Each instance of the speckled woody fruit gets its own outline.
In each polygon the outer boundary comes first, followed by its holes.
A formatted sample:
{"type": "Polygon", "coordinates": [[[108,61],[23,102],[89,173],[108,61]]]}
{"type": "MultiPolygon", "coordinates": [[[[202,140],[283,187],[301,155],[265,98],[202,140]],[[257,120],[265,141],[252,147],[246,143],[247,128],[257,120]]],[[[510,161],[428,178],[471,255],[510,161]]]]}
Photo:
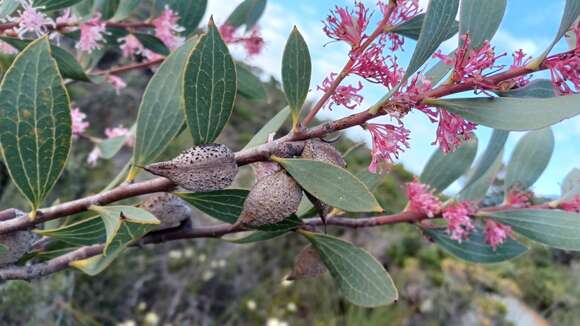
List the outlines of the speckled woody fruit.
{"type": "Polygon", "coordinates": [[[0,244],[6,247],[7,251],[3,253],[0,253],[0,266],[3,266],[17,262],[19,259],[29,252],[33,243],[36,239],[37,235],[30,231],[17,231],[17,232],[1,235],[0,236],[0,244]]]}
{"type": "Polygon", "coordinates": [[[229,186],[232,182],[238,171],[234,153],[228,148],[221,144],[207,144],[193,147],[185,151],[170,161],[156,163],[146,166],[145,169],[151,173],[167,178],[185,189],[195,192],[205,192],[221,190],[229,186]]]}
{"type": "Polygon", "coordinates": [[[310,245],[308,245],[296,256],[292,272],[288,275],[287,280],[298,280],[306,278],[311,278],[316,277],[326,272],[327,270],[323,262],[322,262],[318,251],[310,245]]]}
{"type": "Polygon", "coordinates": [[[244,203],[243,209],[237,223],[249,227],[256,227],[269,224],[274,224],[280,222],[297,211],[299,205],[302,197],[302,189],[286,172],[282,170],[258,180],[256,184],[253,186],[244,203]]]}
{"type": "Polygon", "coordinates": [[[187,203],[178,197],[170,193],[160,193],[149,196],[140,206],[154,215],[159,219],[161,223],[155,230],[161,230],[176,227],[180,225],[184,221],[191,218],[192,212],[191,208],[189,207],[187,203]]]}
{"type": "MultiPolygon", "coordinates": [[[[345,168],[347,164],[340,153],[331,144],[315,139],[310,139],[305,142],[304,149],[301,156],[301,158],[319,161],[334,165],[340,167],[345,168]]],[[[306,193],[307,197],[317,210],[321,218],[325,221],[326,217],[333,208],[322,202],[310,194],[306,193]]]]}

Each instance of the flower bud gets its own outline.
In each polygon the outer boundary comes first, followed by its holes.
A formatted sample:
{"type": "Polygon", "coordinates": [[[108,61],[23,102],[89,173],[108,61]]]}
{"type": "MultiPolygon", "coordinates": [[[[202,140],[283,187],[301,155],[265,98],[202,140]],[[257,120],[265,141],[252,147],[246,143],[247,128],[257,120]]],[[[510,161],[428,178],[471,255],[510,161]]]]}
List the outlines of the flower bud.
{"type": "Polygon", "coordinates": [[[172,160],[168,161],[151,164],[145,167],[146,170],[153,174],[167,178],[185,189],[195,192],[205,192],[221,190],[231,185],[238,170],[234,153],[228,148],[221,144],[207,144],[193,147],[183,152],[172,160]]]}
{"type": "Polygon", "coordinates": [[[150,212],[161,222],[159,226],[156,227],[156,230],[160,230],[172,228],[179,226],[184,221],[191,218],[192,212],[191,208],[187,204],[187,203],[178,197],[170,193],[160,193],[149,196],[141,205],[142,208],[150,212]]]}

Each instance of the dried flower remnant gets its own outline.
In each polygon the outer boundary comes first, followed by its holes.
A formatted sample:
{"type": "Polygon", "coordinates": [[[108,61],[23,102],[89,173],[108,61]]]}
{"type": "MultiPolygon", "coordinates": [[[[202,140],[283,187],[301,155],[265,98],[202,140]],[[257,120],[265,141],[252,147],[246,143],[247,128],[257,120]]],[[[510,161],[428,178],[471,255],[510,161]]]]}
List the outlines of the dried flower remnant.
{"type": "Polygon", "coordinates": [[[491,46],[489,41],[484,41],[480,49],[471,49],[471,40],[468,34],[459,37],[462,41],[461,45],[457,50],[455,55],[443,55],[440,50],[432,56],[442,60],[445,64],[455,66],[451,76],[451,81],[455,83],[473,83],[475,86],[476,93],[481,92],[491,96],[487,91],[496,89],[496,85],[486,79],[486,70],[491,69],[501,69],[503,66],[496,65],[496,60],[508,54],[504,53],[497,55],[495,53],[495,48],[491,46]]]}
{"type": "Polygon", "coordinates": [[[415,178],[413,182],[407,183],[407,195],[409,199],[409,207],[411,211],[422,213],[432,218],[440,212],[442,208],[442,204],[437,197],[433,194],[433,190],[429,189],[427,185],[421,183],[415,178]]]}
{"type": "Polygon", "coordinates": [[[80,38],[77,44],[76,43],[76,48],[83,52],[91,53],[93,51],[101,48],[100,42],[102,41],[104,37],[103,35],[106,30],[106,26],[105,22],[101,20],[101,14],[97,13],[95,17],[84,23],[80,24],[79,28],[80,30],[80,38]]]}
{"type": "MultiPolygon", "coordinates": [[[[361,82],[359,82],[357,88],[351,85],[347,86],[340,86],[336,87],[329,100],[328,107],[331,111],[334,105],[340,105],[345,107],[348,109],[354,109],[365,99],[357,93],[362,90],[363,86],[361,82]]],[[[317,88],[325,93],[330,92],[336,79],[337,73],[332,73],[329,77],[325,78],[321,86],[317,86],[317,88]]]]}
{"type": "Polygon", "coordinates": [[[372,147],[371,151],[372,159],[371,163],[368,168],[371,173],[381,173],[387,170],[394,160],[399,157],[400,152],[404,151],[404,148],[410,148],[409,141],[410,130],[407,129],[401,124],[397,126],[389,124],[369,124],[364,127],[370,132],[372,140],[372,147]]]}
{"type": "Polygon", "coordinates": [[[346,8],[336,6],[334,12],[333,10],[324,23],[325,25],[323,29],[327,36],[337,41],[343,41],[350,45],[353,53],[360,47],[363,41],[367,36],[365,32],[369,22],[369,11],[362,2],[355,2],[355,9],[352,11],[346,8]]]}
{"type": "Polygon", "coordinates": [[[491,220],[487,220],[485,226],[485,240],[493,249],[495,251],[499,245],[504,244],[505,240],[513,236],[511,227],[491,220]]]}
{"type": "Polygon", "coordinates": [[[185,39],[177,35],[179,33],[184,31],[185,29],[177,24],[177,21],[181,18],[177,14],[166,5],[163,11],[160,16],[152,20],[152,23],[155,28],[155,36],[161,40],[169,49],[174,50],[181,46],[184,43],[185,39]]]}
{"type": "Polygon", "coordinates": [[[124,57],[129,58],[134,58],[134,56],[138,54],[142,54],[144,50],[144,47],[137,37],[132,34],[128,34],[128,35],[117,40],[121,43],[120,48],[124,57]]]}
{"type": "Polygon", "coordinates": [[[80,136],[84,134],[85,130],[90,126],[89,122],[85,120],[87,116],[86,115],[85,113],[81,112],[79,108],[77,107],[76,107],[71,110],[72,126],[72,130],[73,138],[76,139],[80,136]]]}
{"type": "Polygon", "coordinates": [[[50,28],[56,28],[56,23],[49,17],[38,10],[42,8],[33,7],[33,2],[29,0],[19,0],[23,10],[17,10],[18,17],[10,17],[9,20],[18,24],[14,29],[19,38],[23,38],[26,33],[33,33],[36,37],[40,37],[48,33],[50,28]]]}
{"type": "Polygon", "coordinates": [[[475,228],[470,217],[470,215],[474,213],[474,206],[469,202],[457,202],[450,205],[443,210],[442,216],[447,222],[447,231],[450,236],[450,238],[459,242],[468,238],[470,234],[475,228]]]}

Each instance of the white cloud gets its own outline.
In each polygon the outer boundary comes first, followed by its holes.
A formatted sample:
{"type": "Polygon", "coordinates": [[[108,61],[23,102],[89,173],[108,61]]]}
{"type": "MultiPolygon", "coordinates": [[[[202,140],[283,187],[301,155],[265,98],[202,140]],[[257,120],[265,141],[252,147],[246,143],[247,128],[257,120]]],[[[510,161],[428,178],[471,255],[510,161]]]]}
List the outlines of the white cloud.
{"type": "Polygon", "coordinates": [[[516,37],[510,33],[502,29],[500,29],[496,34],[493,40],[493,44],[497,46],[498,49],[507,51],[512,52],[522,49],[527,53],[532,55],[538,53],[540,49],[539,45],[536,40],[531,39],[527,38],[522,38],[516,37]]]}

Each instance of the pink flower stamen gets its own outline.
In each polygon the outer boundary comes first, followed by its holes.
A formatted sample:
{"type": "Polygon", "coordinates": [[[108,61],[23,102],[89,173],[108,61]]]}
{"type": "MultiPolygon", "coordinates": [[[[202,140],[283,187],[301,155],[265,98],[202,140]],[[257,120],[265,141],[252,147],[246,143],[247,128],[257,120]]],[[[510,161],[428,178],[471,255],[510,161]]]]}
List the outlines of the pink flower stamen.
{"type": "Polygon", "coordinates": [[[459,242],[468,239],[469,235],[475,228],[469,215],[474,214],[474,206],[469,202],[462,202],[458,203],[454,203],[444,209],[442,216],[447,222],[447,231],[450,236],[450,238],[459,242]]]}
{"type": "MultiPolygon", "coordinates": [[[[331,111],[334,105],[340,105],[345,107],[348,109],[354,109],[362,102],[364,98],[357,93],[363,89],[363,85],[360,81],[357,87],[351,86],[338,86],[331,96],[329,102],[328,107],[331,111]]],[[[332,73],[329,77],[325,78],[321,86],[317,86],[317,89],[323,91],[324,93],[329,92],[331,88],[334,83],[335,79],[338,74],[332,73]]]]}
{"type": "Polygon", "coordinates": [[[334,12],[333,10],[324,23],[325,25],[323,29],[327,36],[337,41],[343,41],[349,44],[353,51],[360,47],[363,40],[367,37],[365,31],[368,25],[370,16],[367,9],[362,2],[357,1],[355,4],[355,9],[352,11],[346,8],[336,6],[334,12]]]}
{"type": "Polygon", "coordinates": [[[567,201],[560,204],[559,208],[566,211],[572,212],[576,212],[580,213],[580,195],[576,195],[572,200],[567,201]]]}
{"type": "Polygon", "coordinates": [[[505,240],[513,236],[512,230],[510,226],[504,225],[499,223],[492,220],[487,220],[485,226],[485,240],[493,249],[495,251],[499,245],[504,244],[505,240]]]}
{"type": "Polygon", "coordinates": [[[72,125],[72,130],[73,138],[77,140],[79,136],[83,135],[85,131],[90,125],[89,121],[85,121],[87,115],[81,111],[78,107],[76,107],[71,111],[72,125]]]}
{"type": "Polygon", "coordinates": [[[404,148],[410,148],[409,142],[410,130],[407,129],[401,124],[397,126],[389,124],[366,124],[366,129],[370,132],[372,140],[372,147],[371,151],[372,159],[371,163],[368,168],[371,173],[381,173],[388,170],[394,159],[398,159],[400,152],[404,151],[404,148]]]}
{"type": "Polygon", "coordinates": [[[106,128],[105,133],[106,137],[109,139],[119,137],[128,136],[127,139],[124,144],[127,146],[132,147],[134,143],[134,141],[133,137],[131,137],[129,129],[123,127],[123,126],[119,125],[118,127],[112,128],[106,128]]]}
{"type": "Polygon", "coordinates": [[[523,191],[517,188],[513,188],[507,192],[505,201],[505,205],[507,205],[516,208],[521,208],[528,207],[532,204],[533,192],[523,191]]]}
{"type": "Polygon", "coordinates": [[[575,48],[571,51],[549,57],[543,62],[545,66],[550,69],[551,80],[559,95],[565,95],[574,94],[580,91],[580,20],[572,29],[576,36],[576,41],[575,48]]]}
{"type": "Polygon", "coordinates": [[[383,47],[379,44],[373,44],[361,54],[356,57],[351,73],[358,75],[368,81],[373,83],[382,84],[388,88],[392,88],[399,83],[404,74],[404,69],[398,65],[396,58],[389,56],[383,56],[383,47]]]}
{"type": "Polygon", "coordinates": [[[108,75],[107,78],[108,81],[115,90],[118,96],[119,95],[121,90],[125,88],[126,88],[127,84],[125,83],[123,79],[115,75],[108,75]]]}
{"type": "Polygon", "coordinates": [[[127,36],[117,39],[121,43],[120,48],[124,57],[128,58],[132,58],[138,54],[142,54],[144,50],[144,47],[139,40],[139,39],[132,34],[128,34],[127,36]]]}
{"type": "Polygon", "coordinates": [[[56,26],[55,22],[48,16],[38,10],[39,8],[33,7],[33,2],[30,0],[19,0],[20,3],[23,9],[18,11],[18,17],[9,18],[10,21],[19,23],[14,29],[19,38],[23,38],[26,33],[34,33],[37,37],[41,37],[49,32],[49,27],[55,28],[56,26]]]}
{"type": "Polygon", "coordinates": [[[250,31],[248,35],[235,35],[239,29],[229,25],[225,24],[220,27],[220,32],[225,43],[230,44],[241,44],[245,49],[248,56],[250,57],[258,55],[261,53],[264,47],[265,43],[260,33],[260,30],[258,26],[253,27],[250,31]]]}
{"type": "Polygon", "coordinates": [[[81,51],[90,53],[94,50],[102,48],[99,42],[103,40],[103,35],[106,30],[106,24],[101,19],[101,14],[97,13],[95,17],[79,26],[81,34],[79,42],[76,44],[76,48],[81,51]]]}
{"type": "Polygon", "coordinates": [[[433,194],[433,190],[429,189],[427,185],[420,183],[416,178],[411,182],[407,184],[407,194],[409,201],[411,211],[422,213],[432,218],[440,212],[442,208],[442,204],[437,197],[433,194]]]}
{"type": "Polygon", "coordinates": [[[176,34],[186,30],[177,24],[177,21],[181,18],[177,14],[166,5],[163,11],[160,16],[152,20],[152,24],[154,25],[155,29],[155,36],[161,40],[169,49],[174,50],[180,47],[184,42],[185,38],[179,36],[176,34]]]}

